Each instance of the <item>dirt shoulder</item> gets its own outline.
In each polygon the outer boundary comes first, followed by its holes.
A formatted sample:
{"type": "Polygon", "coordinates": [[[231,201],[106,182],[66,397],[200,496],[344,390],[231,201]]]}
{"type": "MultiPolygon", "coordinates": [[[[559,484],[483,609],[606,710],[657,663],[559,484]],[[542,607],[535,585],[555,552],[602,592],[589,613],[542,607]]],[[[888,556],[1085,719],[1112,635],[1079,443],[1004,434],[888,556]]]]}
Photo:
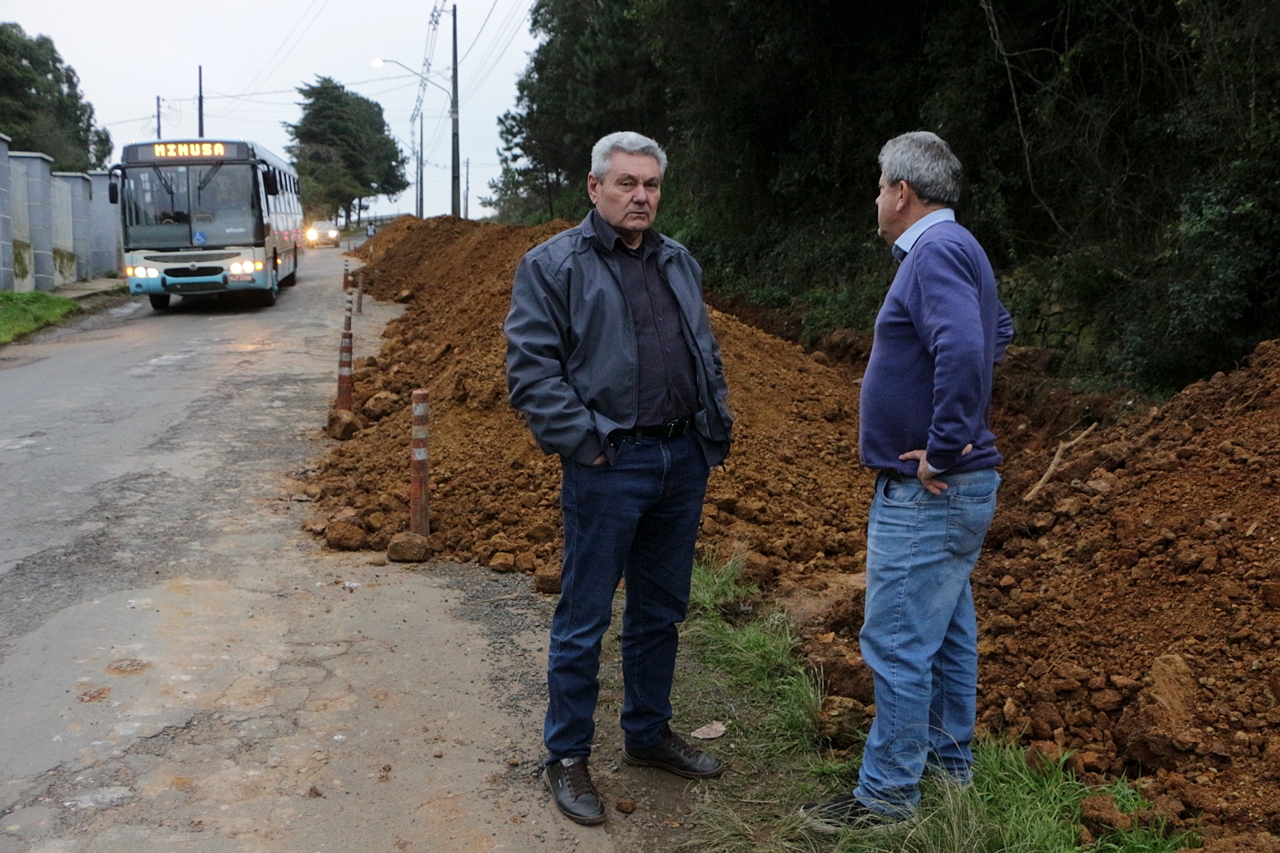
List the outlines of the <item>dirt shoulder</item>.
{"type": "MultiPolygon", "coordinates": [[[[1273,650],[1280,637],[1275,538],[1280,496],[1271,474],[1280,418],[1280,368],[1273,344],[1264,344],[1246,367],[1187,389],[1158,410],[1110,399],[1110,412],[1130,412],[1120,421],[1060,396],[1042,403],[1060,408],[1046,413],[1012,390],[1037,383],[1036,352],[1016,350],[1000,381],[1005,391],[993,416],[1006,452],[999,514],[973,581],[983,633],[980,714],[985,729],[1015,732],[1041,752],[1073,751],[1072,766],[1086,781],[1144,773],[1144,789],[1176,826],[1202,825],[1210,836],[1280,831],[1280,668],[1273,650]],[[1053,461],[1059,440],[1075,439],[1097,419],[1103,423],[1053,461]],[[1030,500],[1023,499],[1053,465],[1053,472],[1030,500]]],[[[566,226],[564,222],[528,229],[443,218],[391,223],[364,249],[366,291],[406,305],[374,360],[357,364],[355,401],[366,428],[331,454],[311,481],[326,517],[355,516],[368,533],[368,548],[379,549],[406,520],[403,448],[408,444],[408,392],[420,386],[431,392],[433,550],[442,558],[479,563],[497,572],[554,573],[559,553],[558,466],[539,452],[505,399],[503,324],[514,265],[525,251],[566,226]]],[[[748,576],[791,610],[806,637],[804,653],[825,672],[831,691],[870,703],[869,680],[857,652],[869,479],[856,459],[859,362],[803,349],[713,310],[737,423],[733,456],[712,478],[703,517],[702,546],[714,550],[750,546],[748,576]]]]}

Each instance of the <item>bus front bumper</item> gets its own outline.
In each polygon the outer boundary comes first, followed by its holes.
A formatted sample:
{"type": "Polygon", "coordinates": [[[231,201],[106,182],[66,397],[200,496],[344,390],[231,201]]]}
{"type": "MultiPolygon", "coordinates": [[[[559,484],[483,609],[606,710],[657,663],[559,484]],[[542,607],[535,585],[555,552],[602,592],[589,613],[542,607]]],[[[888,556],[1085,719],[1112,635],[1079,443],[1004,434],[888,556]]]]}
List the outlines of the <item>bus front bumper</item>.
{"type": "Polygon", "coordinates": [[[129,291],[135,294],[209,295],[238,290],[259,289],[265,290],[271,287],[265,271],[248,274],[230,274],[225,272],[218,276],[202,277],[172,277],[164,276],[139,278],[135,277],[129,278],[129,291]]]}

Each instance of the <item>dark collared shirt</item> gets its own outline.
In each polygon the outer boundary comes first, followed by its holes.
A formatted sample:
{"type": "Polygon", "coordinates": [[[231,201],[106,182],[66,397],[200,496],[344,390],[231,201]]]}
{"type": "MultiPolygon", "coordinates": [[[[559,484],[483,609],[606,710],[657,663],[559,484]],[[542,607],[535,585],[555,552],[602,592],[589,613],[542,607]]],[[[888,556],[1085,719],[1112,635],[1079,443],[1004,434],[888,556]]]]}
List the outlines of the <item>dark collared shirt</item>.
{"type": "Polygon", "coordinates": [[[611,249],[621,271],[622,289],[634,324],[639,368],[637,425],[650,426],[695,413],[698,409],[695,365],[691,349],[684,337],[679,306],[673,293],[661,274],[657,261],[662,242],[656,231],[647,228],[638,249],[630,249],[603,218],[593,211],[595,230],[606,246],[611,249]]]}

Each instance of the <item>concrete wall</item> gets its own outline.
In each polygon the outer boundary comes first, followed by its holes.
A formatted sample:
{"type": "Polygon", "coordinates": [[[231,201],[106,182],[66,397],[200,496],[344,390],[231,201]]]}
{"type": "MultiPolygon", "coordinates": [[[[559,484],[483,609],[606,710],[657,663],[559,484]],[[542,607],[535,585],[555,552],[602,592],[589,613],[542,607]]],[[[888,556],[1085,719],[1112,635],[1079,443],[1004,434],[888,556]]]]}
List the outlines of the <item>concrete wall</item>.
{"type": "Polygon", "coordinates": [[[92,181],[92,189],[90,207],[90,225],[91,237],[89,278],[103,277],[112,272],[122,274],[123,264],[122,236],[120,206],[109,204],[109,179],[107,171],[94,171],[89,173],[92,181]]]}
{"type": "Polygon", "coordinates": [[[9,149],[10,137],[0,133],[0,291],[14,291],[12,228],[12,220],[10,212],[10,182],[9,149]]]}
{"type": "MultiPolygon", "coordinates": [[[[30,270],[31,288],[15,288],[51,291],[55,288],[55,270],[53,248],[53,183],[51,166],[53,158],[45,154],[30,152],[10,152],[10,162],[11,168],[20,163],[25,174],[26,204],[31,264],[30,270]]],[[[11,214],[15,205],[13,186],[15,176],[11,174],[11,214]]],[[[22,265],[15,255],[15,270],[22,265]]],[[[15,223],[15,245],[18,237],[15,223]]]]}
{"type": "Polygon", "coordinates": [[[53,291],[56,287],[121,270],[123,261],[118,207],[109,204],[106,172],[99,172],[93,177],[84,173],[52,172],[52,158],[42,153],[10,151],[10,138],[0,133],[0,291],[53,291]],[[102,186],[95,201],[95,180],[102,186]]]}
{"type": "Polygon", "coordinates": [[[54,286],[58,287],[75,281],[75,263],[73,221],[72,188],[68,183],[62,181],[55,175],[51,175],[50,196],[54,286]]]}
{"type": "Polygon", "coordinates": [[[28,292],[34,290],[34,260],[31,243],[30,228],[30,206],[28,202],[28,188],[26,160],[22,158],[15,158],[11,156],[9,160],[10,172],[10,209],[12,224],[13,255],[15,290],[19,292],[28,292]]]}
{"type": "Polygon", "coordinates": [[[54,206],[53,214],[55,277],[57,286],[90,279],[90,259],[92,244],[89,207],[92,190],[92,179],[85,173],[56,172],[52,174],[54,206]]]}

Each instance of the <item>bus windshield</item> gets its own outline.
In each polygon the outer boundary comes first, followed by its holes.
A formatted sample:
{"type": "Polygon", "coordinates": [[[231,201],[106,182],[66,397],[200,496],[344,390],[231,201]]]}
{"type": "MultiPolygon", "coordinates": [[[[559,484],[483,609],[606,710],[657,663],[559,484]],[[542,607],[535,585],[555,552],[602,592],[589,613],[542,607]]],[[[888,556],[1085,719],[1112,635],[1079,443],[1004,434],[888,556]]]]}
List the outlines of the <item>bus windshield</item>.
{"type": "Polygon", "coordinates": [[[243,246],[254,244],[261,216],[253,166],[246,164],[165,164],[128,167],[124,172],[122,197],[125,227],[124,242],[126,247],[159,249],[201,247],[243,246]]]}

